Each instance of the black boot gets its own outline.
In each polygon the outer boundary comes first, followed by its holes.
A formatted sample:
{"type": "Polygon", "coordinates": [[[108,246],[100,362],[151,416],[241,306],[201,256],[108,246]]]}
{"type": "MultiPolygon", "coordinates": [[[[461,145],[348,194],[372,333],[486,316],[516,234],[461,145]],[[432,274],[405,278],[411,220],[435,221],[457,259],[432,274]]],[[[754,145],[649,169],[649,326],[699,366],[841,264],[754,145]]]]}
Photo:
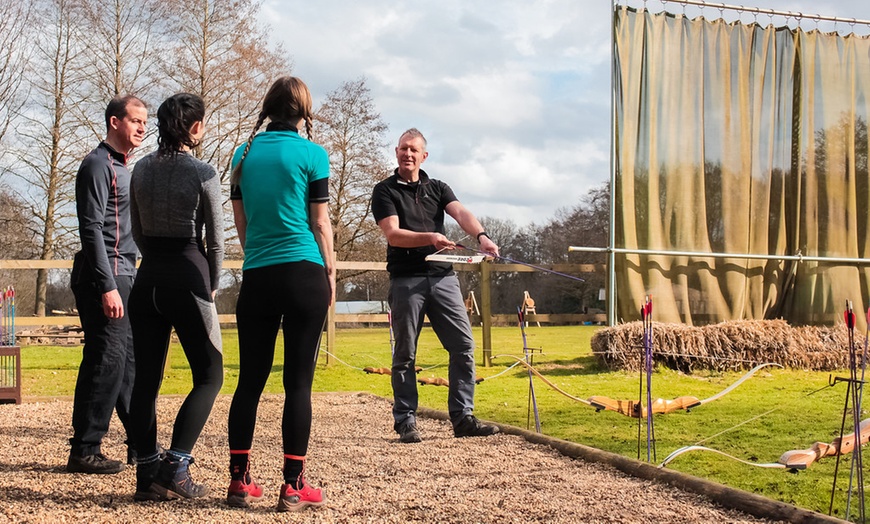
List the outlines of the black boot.
{"type": "Polygon", "coordinates": [[[172,452],[168,452],[160,464],[159,469],[151,489],[165,499],[194,498],[202,497],[208,493],[208,487],[203,484],[196,484],[190,476],[189,467],[194,461],[192,457],[180,457],[172,452]]]}
{"type": "Polygon", "coordinates": [[[161,462],[158,457],[148,462],[138,462],[136,465],[136,492],[134,495],[134,501],[152,501],[163,500],[162,496],[152,488],[153,483],[160,467],[161,462]]]}

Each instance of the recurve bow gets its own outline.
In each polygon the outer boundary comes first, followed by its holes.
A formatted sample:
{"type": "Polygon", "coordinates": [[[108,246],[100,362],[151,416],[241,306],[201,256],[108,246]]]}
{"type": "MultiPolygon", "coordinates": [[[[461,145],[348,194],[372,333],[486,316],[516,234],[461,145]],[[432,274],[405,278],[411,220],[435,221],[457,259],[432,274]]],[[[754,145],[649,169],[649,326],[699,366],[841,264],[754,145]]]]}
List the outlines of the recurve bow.
{"type": "MultiPolygon", "coordinates": [[[[652,402],[652,414],[665,414],[680,410],[688,410],[719,399],[731,392],[757,372],[767,366],[783,367],[776,363],[763,363],[754,367],[731,385],[713,396],[703,399],[692,396],[682,396],[669,400],[659,398],[652,402]]],[[[615,400],[605,396],[594,396],[589,398],[590,404],[598,410],[607,410],[633,417],[646,417],[646,406],[634,400],[615,400]]]]}
{"type": "MultiPolygon", "coordinates": [[[[391,368],[383,367],[366,367],[362,370],[368,374],[378,374],[391,376],[391,368]]],[[[415,372],[420,373],[423,368],[419,366],[415,366],[415,372]]]]}
{"type": "MultiPolygon", "coordinates": [[[[646,409],[643,402],[635,400],[617,400],[604,396],[593,396],[588,399],[577,397],[566,392],[554,384],[522,359],[512,355],[502,354],[492,358],[499,358],[504,357],[512,359],[527,367],[529,371],[539,378],[547,385],[567,398],[592,406],[598,411],[604,410],[616,412],[631,417],[646,417],[646,409]]],[[[758,371],[768,366],[783,367],[776,363],[765,363],[754,367],[734,383],[720,392],[703,400],[693,396],[682,396],[671,400],[657,399],[652,402],[652,413],[657,414],[666,414],[683,409],[687,410],[716,400],[732,391],[758,371]]]]}
{"type": "MultiPolygon", "coordinates": [[[[856,442],[855,432],[836,438],[829,444],[816,441],[809,449],[787,451],[781,455],[776,463],[758,463],[747,461],[718,450],[702,446],[687,446],[677,449],[665,458],[659,467],[664,467],[678,456],[691,451],[706,451],[716,453],[751,466],[767,468],[799,470],[803,470],[822,458],[848,454],[854,451],[856,442]]],[[[859,424],[859,432],[862,446],[870,440],[870,419],[866,419],[859,424]]]]}

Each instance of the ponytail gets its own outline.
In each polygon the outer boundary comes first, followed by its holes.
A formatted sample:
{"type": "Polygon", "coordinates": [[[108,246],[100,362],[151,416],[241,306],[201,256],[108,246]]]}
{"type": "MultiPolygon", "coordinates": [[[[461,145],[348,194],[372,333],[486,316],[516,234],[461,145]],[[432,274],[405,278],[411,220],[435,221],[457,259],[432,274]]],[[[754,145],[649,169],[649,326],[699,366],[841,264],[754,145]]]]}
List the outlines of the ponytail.
{"type": "Polygon", "coordinates": [[[166,99],[159,107],[157,111],[158,142],[158,152],[162,154],[175,154],[186,147],[191,149],[197,146],[199,142],[190,135],[190,130],[194,123],[203,121],[205,117],[205,105],[203,99],[197,95],[188,93],[178,93],[166,99]]]}

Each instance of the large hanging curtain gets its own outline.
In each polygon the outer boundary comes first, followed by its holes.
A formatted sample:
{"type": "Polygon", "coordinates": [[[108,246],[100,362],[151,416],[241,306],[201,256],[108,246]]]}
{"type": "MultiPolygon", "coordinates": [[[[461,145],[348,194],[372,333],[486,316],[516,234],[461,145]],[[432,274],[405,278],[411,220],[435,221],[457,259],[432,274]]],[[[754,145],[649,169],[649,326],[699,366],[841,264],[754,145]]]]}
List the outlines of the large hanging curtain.
{"type": "MultiPolygon", "coordinates": [[[[851,34],[847,36],[794,29],[649,12],[619,5],[614,15],[615,161],[615,248],[643,250],[847,257],[870,257],[867,108],[866,100],[870,90],[870,39],[851,34]]],[[[661,255],[617,254],[615,261],[618,320],[636,320],[645,295],[654,295],[657,320],[698,324],[737,319],[784,318],[794,323],[832,324],[840,317],[847,298],[859,312],[868,305],[870,266],[853,264],[661,255]]]]}

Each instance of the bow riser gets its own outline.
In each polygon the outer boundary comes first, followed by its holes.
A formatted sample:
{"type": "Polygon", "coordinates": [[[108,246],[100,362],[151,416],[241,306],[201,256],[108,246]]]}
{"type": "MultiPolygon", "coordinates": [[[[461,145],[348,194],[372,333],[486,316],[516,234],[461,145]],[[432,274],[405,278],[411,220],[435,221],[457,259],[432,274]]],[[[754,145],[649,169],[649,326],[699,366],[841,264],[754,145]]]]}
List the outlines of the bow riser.
{"type": "MultiPolygon", "coordinates": [[[[590,404],[599,411],[604,410],[616,412],[634,418],[642,418],[647,416],[647,409],[644,404],[633,400],[617,400],[604,396],[593,396],[589,398],[590,404]]],[[[652,401],[652,414],[666,414],[681,410],[687,410],[700,404],[699,398],[691,396],[684,396],[669,400],[660,398],[652,401]]]]}
{"type": "Polygon", "coordinates": [[[837,454],[830,451],[834,449],[831,445],[819,442],[815,442],[810,449],[802,450],[794,450],[785,452],[777,462],[784,465],[788,468],[792,469],[801,470],[805,469],[822,457],[837,454]]]}

